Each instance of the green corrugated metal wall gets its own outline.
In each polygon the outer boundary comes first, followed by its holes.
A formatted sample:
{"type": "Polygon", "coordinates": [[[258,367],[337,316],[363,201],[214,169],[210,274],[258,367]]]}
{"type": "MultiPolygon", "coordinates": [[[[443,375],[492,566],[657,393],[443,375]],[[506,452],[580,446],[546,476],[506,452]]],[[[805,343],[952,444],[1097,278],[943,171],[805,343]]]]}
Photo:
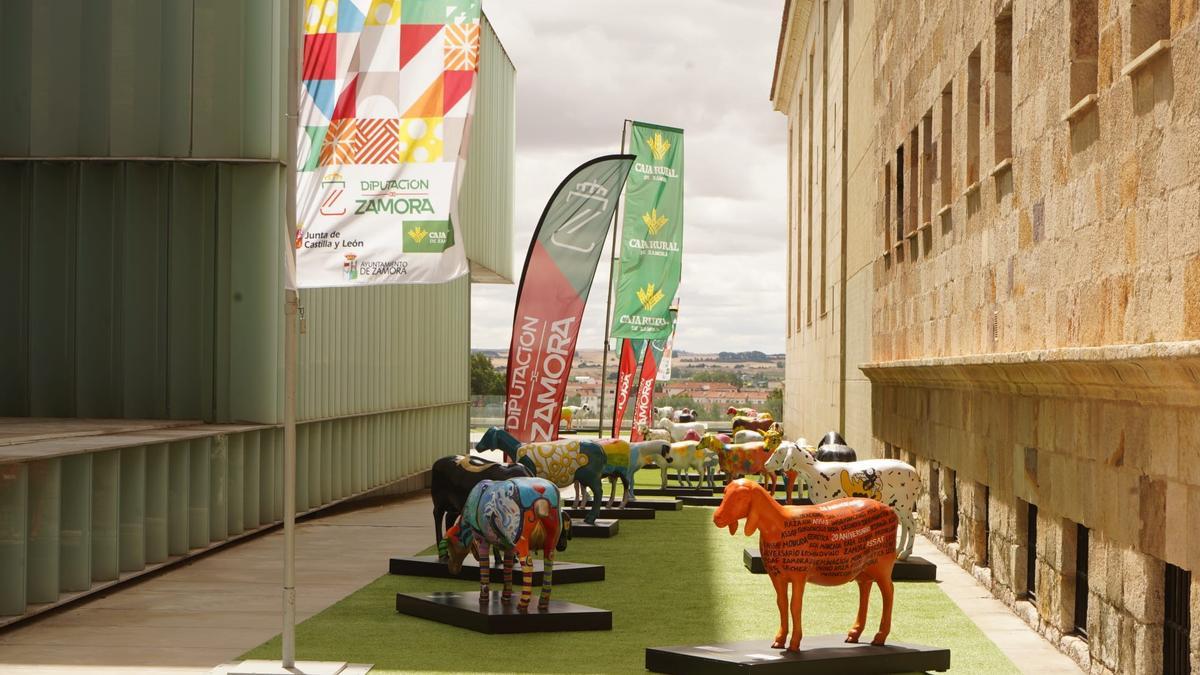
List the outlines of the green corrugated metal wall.
{"type": "MultiPolygon", "coordinates": [[[[91,453],[0,465],[0,617],[0,626],[45,603],[277,521],[282,515],[281,461],[282,374],[282,268],[285,170],[281,163],[286,3],[280,0],[63,0],[4,0],[0,10],[0,149],[0,235],[7,243],[0,254],[0,312],[0,416],[123,417],[259,423],[269,426],[91,453]]],[[[437,456],[462,450],[468,429],[469,279],[441,285],[303,291],[306,320],[300,355],[297,509],[309,510],[425,470],[437,456]]],[[[489,25],[484,31],[478,103],[461,218],[473,267],[511,278],[514,71],[489,25]]]]}
{"type": "Polygon", "coordinates": [[[279,123],[285,100],[287,2],[274,0],[7,0],[0,6],[0,92],[0,156],[33,157],[159,157],[283,159],[283,129],[279,123]]]}
{"type": "Polygon", "coordinates": [[[0,211],[0,238],[21,244],[0,248],[0,285],[19,292],[4,295],[3,310],[10,319],[0,331],[0,376],[18,386],[0,386],[0,416],[99,417],[277,422],[279,415],[282,256],[280,226],[284,173],[278,164],[245,164],[79,161],[55,162],[0,162],[0,200],[11,207],[0,211]]]}
{"type": "Polygon", "coordinates": [[[515,72],[508,55],[486,19],[481,34],[480,76],[475,99],[476,113],[471,133],[468,162],[459,203],[468,256],[473,261],[473,279],[495,283],[511,283],[513,279],[512,247],[515,185],[515,172],[511,170],[515,163],[515,72]]]}

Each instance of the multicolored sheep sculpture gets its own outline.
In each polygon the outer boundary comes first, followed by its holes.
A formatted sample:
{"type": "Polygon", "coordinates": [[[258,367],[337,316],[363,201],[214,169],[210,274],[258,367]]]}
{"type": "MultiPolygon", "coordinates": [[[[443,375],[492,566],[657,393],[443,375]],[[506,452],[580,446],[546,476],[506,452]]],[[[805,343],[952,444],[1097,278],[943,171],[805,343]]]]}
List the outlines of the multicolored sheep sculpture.
{"type": "Polygon", "coordinates": [[[518,606],[524,612],[531,601],[533,570],[533,550],[541,549],[544,561],[543,580],[538,609],[543,611],[548,609],[552,588],[552,577],[555,551],[565,551],[571,521],[561,512],[558,488],[550,481],[539,478],[515,478],[502,481],[483,480],[472,489],[459,519],[439,544],[439,557],[446,558],[450,573],[457,575],[468,552],[472,552],[480,564],[480,604],[488,604],[490,597],[489,587],[491,548],[496,547],[503,551],[504,586],[501,598],[506,602],[511,600],[514,557],[521,559],[523,575],[522,593],[518,606]]]}

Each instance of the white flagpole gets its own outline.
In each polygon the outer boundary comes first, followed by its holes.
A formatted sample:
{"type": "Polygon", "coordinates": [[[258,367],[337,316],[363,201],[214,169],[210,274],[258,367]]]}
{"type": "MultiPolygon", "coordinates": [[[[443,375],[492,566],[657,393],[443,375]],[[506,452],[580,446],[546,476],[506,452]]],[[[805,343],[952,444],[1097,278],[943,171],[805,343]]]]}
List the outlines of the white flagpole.
{"type": "MultiPolygon", "coordinates": [[[[284,539],[282,668],[295,668],[295,638],[296,606],[295,584],[296,450],[296,391],[298,348],[297,316],[299,301],[295,280],[291,277],[285,285],[284,396],[283,516],[284,539]]],[[[287,157],[286,214],[289,238],[285,243],[289,255],[293,255],[292,244],[297,226],[297,163],[299,84],[301,61],[301,41],[303,6],[302,0],[291,0],[289,4],[287,102],[287,121],[285,138],[287,157]]]]}

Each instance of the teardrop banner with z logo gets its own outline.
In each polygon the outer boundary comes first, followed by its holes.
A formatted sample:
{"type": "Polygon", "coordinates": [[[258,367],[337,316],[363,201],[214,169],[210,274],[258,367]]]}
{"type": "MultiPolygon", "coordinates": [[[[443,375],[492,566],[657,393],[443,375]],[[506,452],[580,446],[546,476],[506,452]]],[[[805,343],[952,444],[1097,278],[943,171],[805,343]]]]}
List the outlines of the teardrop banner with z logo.
{"type": "Polygon", "coordinates": [[[523,442],[557,439],[562,404],[584,309],[622,186],[636,157],[632,155],[607,155],[582,164],[559,185],[547,205],[532,238],[518,292],[508,360],[505,417],[505,429],[523,442]]]}
{"type": "Polygon", "coordinates": [[[683,234],[683,130],[634,121],[630,149],[637,157],[627,183],[623,223],[621,234],[620,270],[617,280],[611,335],[616,338],[666,339],[672,331],[669,310],[680,283],[683,234]]]}

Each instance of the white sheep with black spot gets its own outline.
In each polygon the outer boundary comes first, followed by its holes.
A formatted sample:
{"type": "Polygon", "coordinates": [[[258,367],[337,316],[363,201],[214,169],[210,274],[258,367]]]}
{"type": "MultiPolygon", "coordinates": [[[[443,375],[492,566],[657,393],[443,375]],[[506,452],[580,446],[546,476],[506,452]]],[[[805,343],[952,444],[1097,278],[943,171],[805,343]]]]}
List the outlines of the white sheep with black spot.
{"type": "Polygon", "coordinates": [[[920,490],[920,480],[915,467],[897,460],[879,459],[850,462],[821,462],[816,460],[811,449],[783,441],[766,464],[779,467],[782,471],[797,471],[807,479],[810,498],[815,505],[841,497],[868,497],[889,505],[897,511],[901,528],[897,558],[904,561],[911,554],[915,539],[915,521],[913,515],[920,490]]]}

